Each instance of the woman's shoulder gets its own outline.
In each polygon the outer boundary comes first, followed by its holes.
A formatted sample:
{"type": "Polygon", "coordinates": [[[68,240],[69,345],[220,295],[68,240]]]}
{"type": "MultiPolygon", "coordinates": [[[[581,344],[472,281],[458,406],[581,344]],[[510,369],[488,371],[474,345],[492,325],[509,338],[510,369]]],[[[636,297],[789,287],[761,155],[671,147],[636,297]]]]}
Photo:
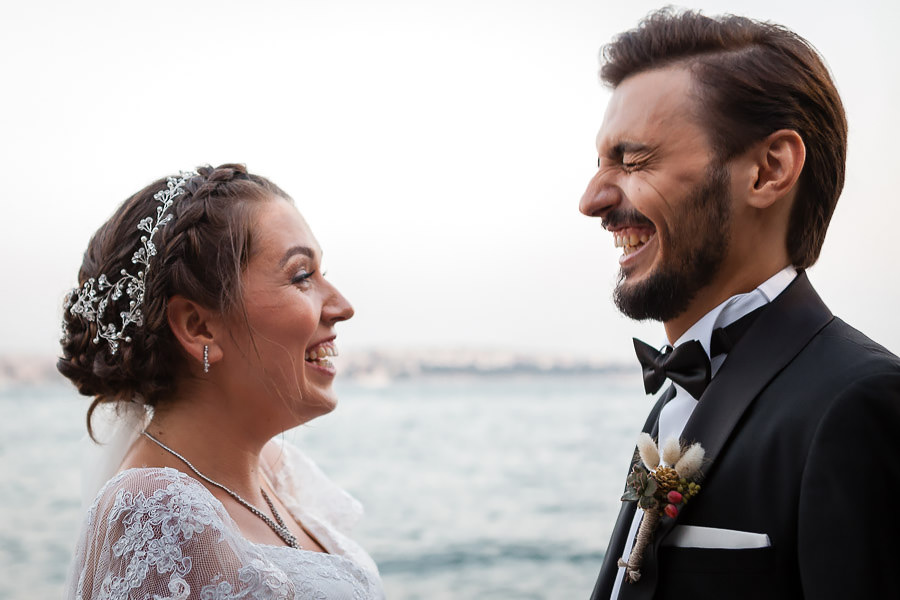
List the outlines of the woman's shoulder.
{"type": "Polygon", "coordinates": [[[207,526],[222,529],[225,524],[223,518],[226,514],[223,506],[200,482],[184,473],[169,467],[142,467],[123,470],[110,479],[99,491],[89,512],[91,517],[109,522],[134,519],[136,515],[153,513],[157,520],[164,518],[171,520],[199,520],[207,526]]]}
{"type": "Polygon", "coordinates": [[[290,583],[282,571],[265,561],[253,545],[244,539],[220,502],[198,481],[173,468],[128,468],[115,476],[102,488],[89,512],[76,547],[68,596],[73,598],[114,597],[157,598],[166,590],[178,598],[256,597],[289,598],[290,583]],[[265,595],[273,585],[279,592],[265,595]],[[233,590],[234,596],[224,593],[233,590]]]}
{"type": "Polygon", "coordinates": [[[148,491],[162,489],[167,489],[171,487],[188,489],[193,488],[200,488],[205,489],[198,481],[187,474],[174,468],[168,467],[135,467],[122,470],[109,479],[98,493],[98,497],[107,495],[121,490],[148,491]]]}

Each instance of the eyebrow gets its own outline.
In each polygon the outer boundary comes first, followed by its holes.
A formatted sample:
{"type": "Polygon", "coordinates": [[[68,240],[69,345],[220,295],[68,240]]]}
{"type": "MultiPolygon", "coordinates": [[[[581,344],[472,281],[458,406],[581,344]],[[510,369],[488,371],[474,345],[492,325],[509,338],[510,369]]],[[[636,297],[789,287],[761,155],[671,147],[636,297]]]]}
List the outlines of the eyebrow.
{"type": "Polygon", "coordinates": [[[315,251],[311,248],[307,246],[299,246],[294,246],[288,249],[280,261],[278,266],[283,267],[292,256],[299,254],[305,255],[310,258],[315,258],[315,251]]]}
{"type": "Polygon", "coordinates": [[[644,152],[651,150],[651,146],[643,143],[623,140],[611,147],[610,152],[612,155],[621,156],[627,153],[637,153],[644,152]]]}

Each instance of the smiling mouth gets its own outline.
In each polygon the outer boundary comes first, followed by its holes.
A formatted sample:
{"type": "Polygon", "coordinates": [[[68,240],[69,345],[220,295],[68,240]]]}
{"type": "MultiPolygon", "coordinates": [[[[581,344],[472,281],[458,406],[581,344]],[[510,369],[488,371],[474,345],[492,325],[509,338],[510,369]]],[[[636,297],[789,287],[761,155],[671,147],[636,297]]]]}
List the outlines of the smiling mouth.
{"type": "Polygon", "coordinates": [[[615,247],[619,248],[623,248],[623,255],[626,256],[638,251],[656,235],[655,231],[651,229],[642,227],[637,229],[632,227],[619,230],[613,232],[614,242],[615,247]]]}
{"type": "Polygon", "coordinates": [[[334,366],[330,359],[332,357],[338,356],[338,352],[333,340],[330,340],[316,345],[306,351],[305,361],[319,367],[329,369],[333,369],[334,366]]]}

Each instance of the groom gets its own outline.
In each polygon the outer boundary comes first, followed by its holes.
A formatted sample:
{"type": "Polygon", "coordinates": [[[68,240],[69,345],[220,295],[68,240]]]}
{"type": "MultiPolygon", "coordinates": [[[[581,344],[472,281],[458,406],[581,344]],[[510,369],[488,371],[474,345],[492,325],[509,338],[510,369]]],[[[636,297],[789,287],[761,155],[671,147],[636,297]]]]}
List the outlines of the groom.
{"type": "Polygon", "coordinates": [[[637,29],[622,34],[604,49],[601,78],[614,89],[597,139],[598,169],[579,204],[582,213],[599,218],[622,252],[615,304],[629,318],[661,320],[671,346],[661,353],[636,343],[644,368],[646,392],[662,391],[643,429],[660,442],[673,438],[705,448],[699,492],[675,514],[662,516],[640,556],[639,579],[618,562],[634,563],[631,551],[644,514],[634,501],[624,500],[591,599],[876,598],[897,596],[894,574],[900,558],[900,360],[830,313],[803,272],[816,261],[844,181],[847,127],[841,101],[822,59],[806,41],[784,27],[731,16],[713,18],[665,9],[650,15],[637,29]]]}

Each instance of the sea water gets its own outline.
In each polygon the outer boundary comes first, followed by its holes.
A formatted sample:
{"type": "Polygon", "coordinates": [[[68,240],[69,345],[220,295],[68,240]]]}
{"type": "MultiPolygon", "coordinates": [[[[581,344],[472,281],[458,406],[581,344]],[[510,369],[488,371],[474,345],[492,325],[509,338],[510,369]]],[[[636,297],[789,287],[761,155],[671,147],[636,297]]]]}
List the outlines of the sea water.
{"type": "MultiPolygon", "coordinates": [[[[403,380],[374,387],[344,381],[336,385],[341,400],[336,411],[284,435],[314,459],[330,477],[363,502],[367,513],[354,535],[379,564],[388,599],[588,599],[615,519],[635,437],[653,400],[640,394],[639,374],[572,377],[487,377],[403,380]]],[[[60,598],[81,517],[79,448],[84,442],[84,414],[87,402],[65,385],[5,390],[0,397],[0,599],[60,598]]]]}

